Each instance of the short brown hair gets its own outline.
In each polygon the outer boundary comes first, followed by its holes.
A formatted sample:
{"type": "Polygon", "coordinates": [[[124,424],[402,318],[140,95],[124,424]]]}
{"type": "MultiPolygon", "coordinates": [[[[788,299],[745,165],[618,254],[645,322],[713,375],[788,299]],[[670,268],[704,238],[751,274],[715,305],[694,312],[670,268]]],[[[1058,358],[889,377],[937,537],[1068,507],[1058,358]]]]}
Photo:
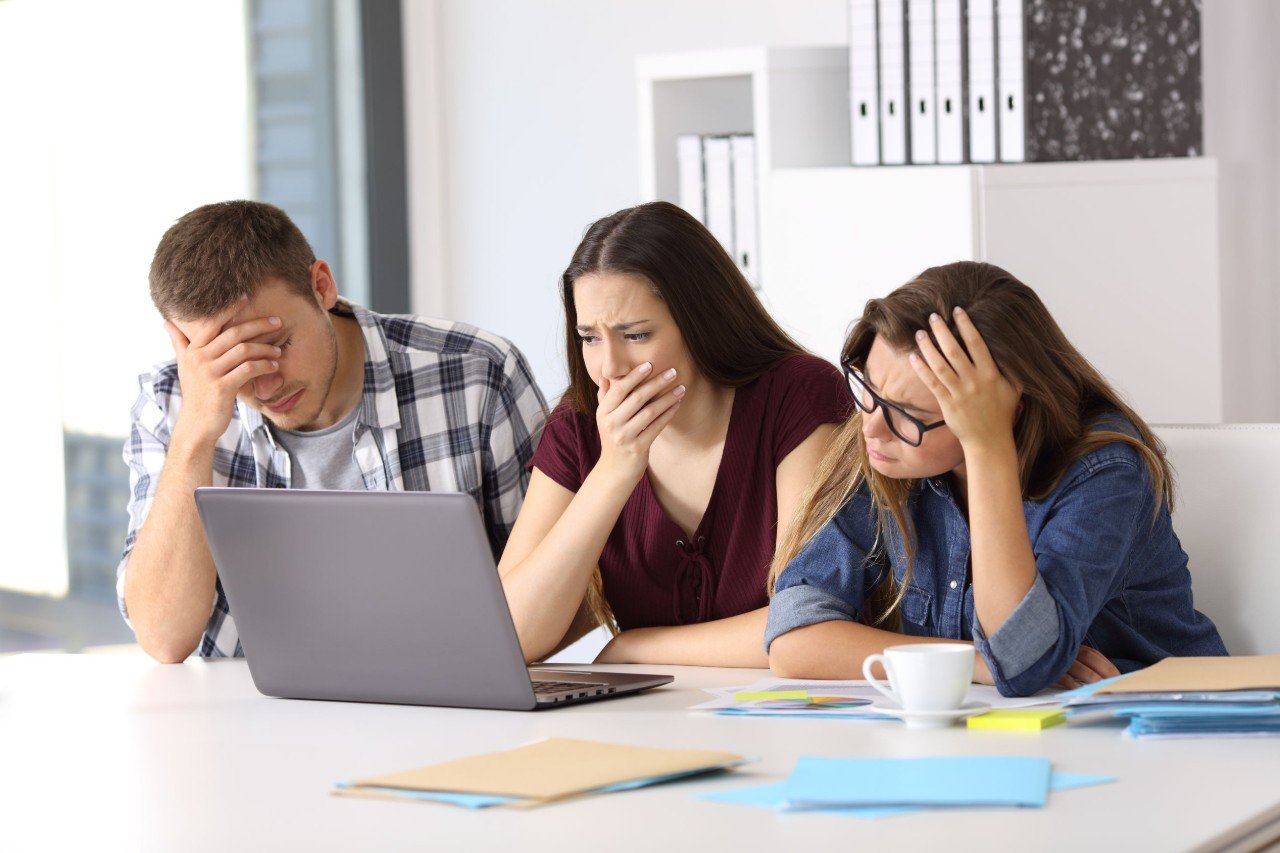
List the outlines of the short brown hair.
{"type": "Polygon", "coordinates": [[[204,205],[182,216],[164,234],[157,247],[148,275],[153,303],[165,319],[193,320],[211,317],[241,297],[254,293],[269,276],[282,280],[299,295],[310,298],[312,288],[310,271],[316,257],[306,238],[281,208],[262,202],[239,200],[204,205]]]}

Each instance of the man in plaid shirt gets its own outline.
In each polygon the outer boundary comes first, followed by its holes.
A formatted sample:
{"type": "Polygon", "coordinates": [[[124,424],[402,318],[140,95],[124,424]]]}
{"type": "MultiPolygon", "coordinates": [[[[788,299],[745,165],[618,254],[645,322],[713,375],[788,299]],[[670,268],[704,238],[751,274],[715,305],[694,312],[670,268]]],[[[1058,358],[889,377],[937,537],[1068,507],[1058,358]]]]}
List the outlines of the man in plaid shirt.
{"type": "Polygon", "coordinates": [[[205,658],[243,654],[196,509],[193,490],[204,485],[259,487],[463,491],[471,494],[484,518],[495,560],[502,552],[529,483],[528,465],[546,417],[546,406],[523,356],[510,342],[467,325],[413,317],[376,314],[340,299],[330,270],[283,211],[265,203],[238,201],[203,206],[183,216],[164,234],[149,271],[151,292],[177,356],[142,376],[124,457],[131,470],[130,524],[118,576],[118,602],[144,650],[160,661],[179,662],[196,650],[205,658]]]}

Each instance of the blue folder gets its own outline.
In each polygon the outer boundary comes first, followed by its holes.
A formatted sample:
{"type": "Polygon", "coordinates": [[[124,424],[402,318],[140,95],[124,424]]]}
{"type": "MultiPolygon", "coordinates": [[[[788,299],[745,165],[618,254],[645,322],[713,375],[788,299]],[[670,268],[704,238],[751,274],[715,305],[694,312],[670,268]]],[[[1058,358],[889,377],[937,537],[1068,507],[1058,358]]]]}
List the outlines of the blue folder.
{"type": "MultiPolygon", "coordinates": [[[[699,799],[708,801],[761,807],[779,810],[783,810],[789,796],[787,782],[749,787],[701,795],[699,799]]],[[[866,819],[875,819],[926,810],[924,806],[854,806],[822,809],[822,812],[866,819]]],[[[1114,782],[1115,778],[1109,776],[1068,773],[1054,771],[1050,778],[1050,791],[1059,791],[1114,782]]]]}
{"type": "Polygon", "coordinates": [[[1043,806],[1049,789],[1051,766],[1049,759],[1037,757],[999,756],[964,756],[956,757],[887,759],[804,757],[799,760],[787,783],[786,809],[798,810],[848,806],[1043,806]]]}

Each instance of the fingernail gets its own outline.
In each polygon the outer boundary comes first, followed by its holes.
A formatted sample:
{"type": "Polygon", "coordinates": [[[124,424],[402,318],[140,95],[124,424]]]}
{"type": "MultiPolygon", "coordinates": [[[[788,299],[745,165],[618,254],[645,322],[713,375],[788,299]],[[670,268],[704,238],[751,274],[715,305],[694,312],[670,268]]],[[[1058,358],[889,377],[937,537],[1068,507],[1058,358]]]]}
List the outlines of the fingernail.
{"type": "Polygon", "coordinates": [[[954,306],[953,313],[957,316],[964,314],[964,310],[959,306],[954,306]]]}
{"type": "Polygon", "coordinates": [[[268,318],[269,324],[273,326],[279,326],[281,322],[280,317],[272,317],[268,318]]]}
{"type": "Polygon", "coordinates": [[[941,319],[938,313],[932,313],[929,318],[931,322],[937,322],[941,319]]]}
{"type": "Polygon", "coordinates": [[[271,364],[273,368],[278,368],[278,362],[272,359],[271,364]]]}
{"type": "Polygon", "coordinates": [[[672,393],[675,397],[679,398],[683,397],[686,392],[686,386],[680,385],[675,388],[672,393]]]}
{"type": "Polygon", "coordinates": [[[675,368],[671,368],[666,371],[661,375],[664,380],[669,380],[675,377],[677,372],[675,368]]]}
{"type": "Polygon", "coordinates": [[[920,360],[919,356],[914,352],[909,355],[909,359],[912,364],[919,364],[920,360]]]}
{"type": "Polygon", "coordinates": [[[927,337],[926,331],[920,330],[916,334],[916,339],[919,341],[924,341],[927,337]]]}
{"type": "Polygon", "coordinates": [[[649,362],[645,362],[638,367],[637,370],[640,374],[646,374],[652,370],[652,364],[649,362]]]}
{"type": "Polygon", "coordinates": [[[276,346],[277,347],[273,347],[274,351],[277,356],[282,354],[282,350],[280,347],[276,346]]]}

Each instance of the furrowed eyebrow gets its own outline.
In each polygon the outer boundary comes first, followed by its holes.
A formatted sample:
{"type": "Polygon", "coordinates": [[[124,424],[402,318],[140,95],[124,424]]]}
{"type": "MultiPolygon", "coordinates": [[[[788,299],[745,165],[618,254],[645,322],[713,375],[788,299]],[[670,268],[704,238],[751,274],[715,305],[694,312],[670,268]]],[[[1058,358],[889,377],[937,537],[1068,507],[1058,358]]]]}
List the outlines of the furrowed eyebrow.
{"type": "MultiPolygon", "coordinates": [[[[885,401],[901,408],[920,414],[925,414],[929,411],[911,404],[881,396],[885,401]]],[[[864,369],[863,377],[869,387],[879,395],[879,390],[872,381],[868,372],[864,369]]]]}
{"type": "MultiPolygon", "coordinates": [[[[637,326],[650,322],[648,319],[643,320],[638,320],[625,323],[615,324],[609,327],[616,331],[626,331],[637,326]]],[[[593,331],[596,327],[592,325],[579,324],[575,328],[581,332],[586,332],[593,331]]]]}

